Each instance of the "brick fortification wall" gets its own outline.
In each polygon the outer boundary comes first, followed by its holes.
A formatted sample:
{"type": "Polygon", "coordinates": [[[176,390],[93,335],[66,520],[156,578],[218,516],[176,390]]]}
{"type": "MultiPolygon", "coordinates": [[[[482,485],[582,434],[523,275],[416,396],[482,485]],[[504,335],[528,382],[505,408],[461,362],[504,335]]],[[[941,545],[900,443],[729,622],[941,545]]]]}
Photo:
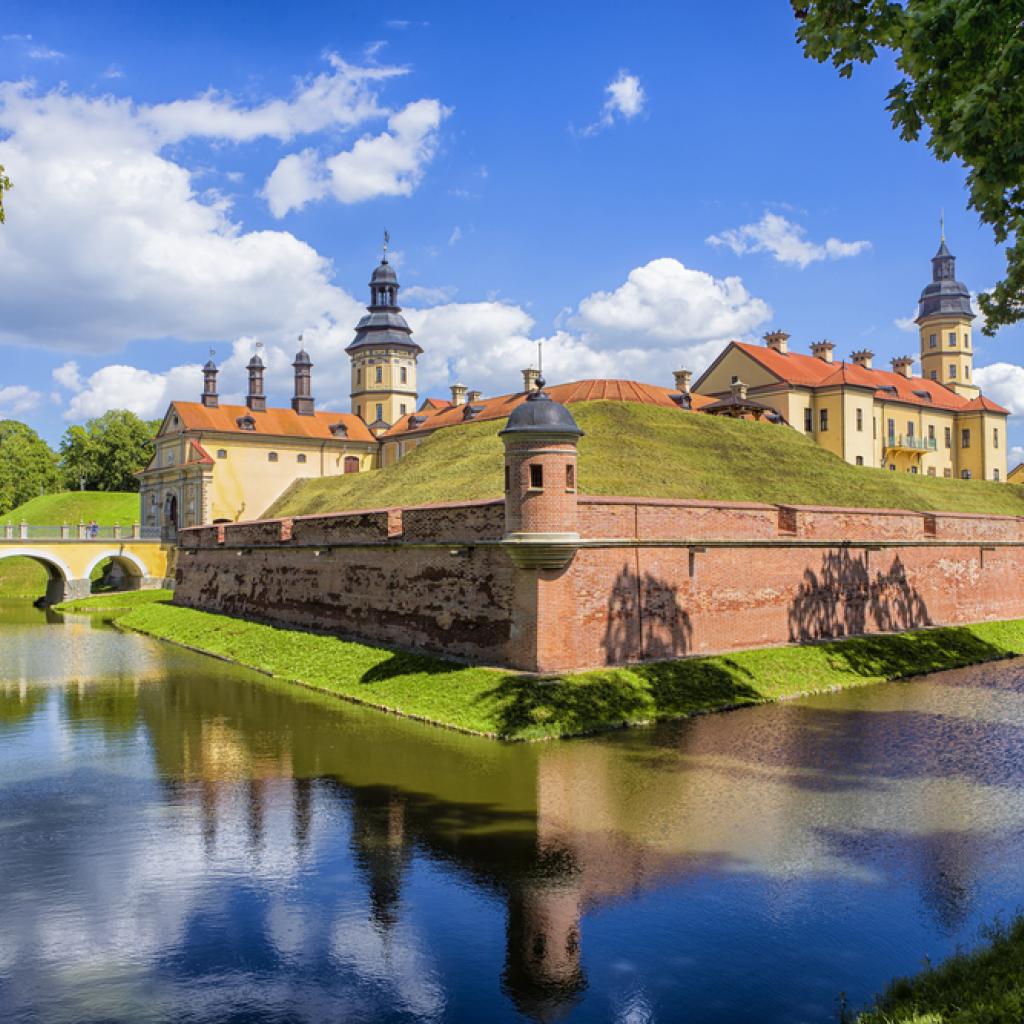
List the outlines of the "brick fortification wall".
{"type": "Polygon", "coordinates": [[[542,671],[575,669],[857,634],[1024,616],[1024,518],[939,513],[615,498],[579,498],[576,521],[581,543],[565,569],[518,569],[501,543],[505,527],[503,501],[277,520],[182,531],[175,600],[186,605],[488,663],[542,671]]]}

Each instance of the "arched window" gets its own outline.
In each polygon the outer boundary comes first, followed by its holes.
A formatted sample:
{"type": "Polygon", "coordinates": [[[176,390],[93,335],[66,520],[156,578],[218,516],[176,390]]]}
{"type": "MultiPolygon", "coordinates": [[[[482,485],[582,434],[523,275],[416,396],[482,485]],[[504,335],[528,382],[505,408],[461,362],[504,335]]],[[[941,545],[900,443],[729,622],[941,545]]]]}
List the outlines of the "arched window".
{"type": "Polygon", "coordinates": [[[400,372],[400,381],[403,385],[407,383],[407,367],[401,367],[400,372]]]}
{"type": "Polygon", "coordinates": [[[300,464],[305,464],[307,461],[307,457],[305,453],[300,453],[297,457],[297,462],[300,464]]]}
{"type": "Polygon", "coordinates": [[[377,366],[375,370],[375,380],[378,384],[382,382],[382,366],[377,366]]]}
{"type": "Polygon", "coordinates": [[[343,466],[344,473],[358,473],[360,470],[359,458],[355,456],[345,456],[343,466]]]}
{"type": "Polygon", "coordinates": [[[383,406],[381,403],[377,403],[376,408],[376,420],[378,421],[383,420],[383,406]]]}

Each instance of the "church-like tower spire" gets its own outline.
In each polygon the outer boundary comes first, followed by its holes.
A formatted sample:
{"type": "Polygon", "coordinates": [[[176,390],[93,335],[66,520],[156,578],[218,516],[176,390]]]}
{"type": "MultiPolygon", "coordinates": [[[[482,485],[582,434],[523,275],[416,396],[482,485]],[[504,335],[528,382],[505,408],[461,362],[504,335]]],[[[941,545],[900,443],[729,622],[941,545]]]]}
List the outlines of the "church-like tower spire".
{"type": "Polygon", "coordinates": [[[412,339],[412,332],[401,312],[397,297],[400,287],[396,272],[388,260],[389,237],[386,231],[381,263],[374,270],[369,284],[370,300],[366,315],[357,323],[355,337],[346,350],[351,359],[352,385],[352,411],[363,418],[376,432],[382,431],[405,415],[415,411],[417,398],[416,381],[417,356],[423,351],[412,339]]]}
{"type": "Polygon", "coordinates": [[[967,398],[976,397],[980,390],[972,382],[973,353],[971,327],[975,314],[972,308],[970,292],[966,285],[956,279],[956,259],[947,245],[943,225],[938,249],[932,260],[932,280],[921,292],[917,319],[920,335],[922,376],[942,383],[967,398]]]}

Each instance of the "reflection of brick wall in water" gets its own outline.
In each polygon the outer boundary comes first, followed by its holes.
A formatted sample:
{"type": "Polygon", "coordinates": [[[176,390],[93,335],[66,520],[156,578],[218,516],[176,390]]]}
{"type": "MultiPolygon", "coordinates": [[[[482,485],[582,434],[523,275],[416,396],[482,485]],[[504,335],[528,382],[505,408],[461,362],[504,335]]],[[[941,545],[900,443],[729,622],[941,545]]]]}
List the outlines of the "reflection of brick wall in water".
{"type": "Polygon", "coordinates": [[[184,530],[176,600],[188,605],[490,663],[544,671],[597,666],[913,627],[1024,617],[1024,520],[1009,517],[636,499],[579,498],[577,521],[583,544],[565,569],[518,569],[502,547],[503,503],[481,502],[184,530]]]}

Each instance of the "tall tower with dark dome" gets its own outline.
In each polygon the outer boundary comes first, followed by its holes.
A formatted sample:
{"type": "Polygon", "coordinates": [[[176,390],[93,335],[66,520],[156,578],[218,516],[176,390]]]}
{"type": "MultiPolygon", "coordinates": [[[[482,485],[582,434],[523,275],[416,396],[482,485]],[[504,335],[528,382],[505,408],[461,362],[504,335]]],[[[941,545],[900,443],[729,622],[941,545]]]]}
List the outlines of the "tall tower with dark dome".
{"type": "Polygon", "coordinates": [[[955,258],[948,248],[943,233],[938,251],[932,259],[932,280],[921,292],[917,319],[920,335],[922,376],[942,383],[966,398],[974,398],[981,392],[972,379],[973,350],[970,325],[975,318],[968,287],[956,279],[955,258]]]}
{"type": "Polygon", "coordinates": [[[396,301],[400,286],[394,269],[387,261],[388,237],[385,233],[385,243],[381,262],[373,272],[369,286],[371,300],[366,314],[357,324],[354,338],[346,350],[351,359],[351,390],[352,412],[359,416],[376,432],[382,431],[405,415],[416,411],[417,391],[416,373],[418,356],[423,351],[412,339],[412,332],[396,301]]]}

